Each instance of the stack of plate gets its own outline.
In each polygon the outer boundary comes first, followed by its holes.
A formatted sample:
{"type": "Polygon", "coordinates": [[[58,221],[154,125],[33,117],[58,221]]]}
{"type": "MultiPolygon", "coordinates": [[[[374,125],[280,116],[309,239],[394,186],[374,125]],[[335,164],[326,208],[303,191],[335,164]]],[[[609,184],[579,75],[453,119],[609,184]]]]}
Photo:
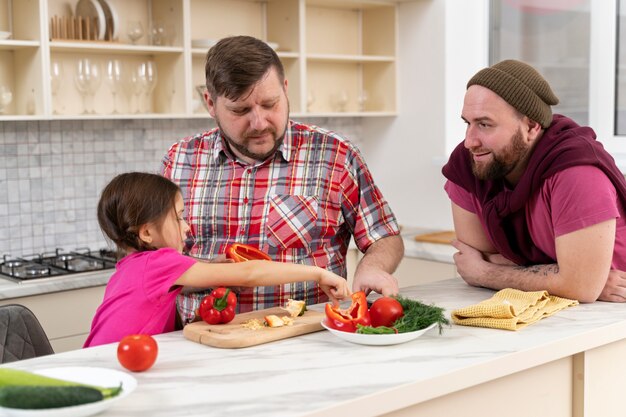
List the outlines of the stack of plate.
{"type": "Polygon", "coordinates": [[[97,40],[113,40],[118,39],[120,27],[118,15],[114,7],[110,3],[105,0],[79,0],[76,6],[76,16],[95,18],[98,24],[98,29],[97,40]]]}

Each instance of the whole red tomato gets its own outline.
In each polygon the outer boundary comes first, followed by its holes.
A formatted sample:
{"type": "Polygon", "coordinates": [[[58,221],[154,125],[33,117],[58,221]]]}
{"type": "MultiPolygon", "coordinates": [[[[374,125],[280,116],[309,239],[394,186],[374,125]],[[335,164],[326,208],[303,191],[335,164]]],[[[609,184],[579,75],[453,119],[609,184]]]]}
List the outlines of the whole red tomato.
{"type": "Polygon", "coordinates": [[[158,353],[158,346],[156,340],[149,335],[140,334],[126,336],[118,343],[117,356],[118,360],[123,367],[134,372],[144,371],[150,368],[156,361],[158,353]]]}
{"type": "Polygon", "coordinates": [[[381,297],[373,302],[369,310],[372,327],[384,326],[391,327],[395,321],[404,315],[404,312],[402,306],[395,298],[389,297],[381,297]]]}

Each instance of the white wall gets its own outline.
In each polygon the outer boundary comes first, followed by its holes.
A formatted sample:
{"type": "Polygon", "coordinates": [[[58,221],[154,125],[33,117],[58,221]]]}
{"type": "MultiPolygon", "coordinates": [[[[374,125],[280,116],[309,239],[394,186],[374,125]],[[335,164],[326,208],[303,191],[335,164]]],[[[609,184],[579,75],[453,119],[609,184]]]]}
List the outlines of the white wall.
{"type": "Polygon", "coordinates": [[[363,127],[363,141],[360,146],[377,183],[388,200],[402,225],[436,229],[452,229],[452,223],[449,200],[443,189],[445,181],[440,170],[455,145],[463,139],[464,129],[460,114],[466,82],[477,70],[487,65],[487,25],[486,0],[420,0],[400,3],[399,8],[398,84],[400,101],[398,118],[390,119],[365,119],[363,127]]]}

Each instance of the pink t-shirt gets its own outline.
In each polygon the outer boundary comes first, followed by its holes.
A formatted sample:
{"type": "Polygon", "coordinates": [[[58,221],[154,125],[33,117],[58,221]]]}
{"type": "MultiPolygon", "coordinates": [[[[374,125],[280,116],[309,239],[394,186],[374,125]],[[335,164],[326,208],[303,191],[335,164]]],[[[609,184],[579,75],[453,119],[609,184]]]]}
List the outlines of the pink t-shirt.
{"type": "MultiPolygon", "coordinates": [[[[617,196],[615,188],[607,176],[598,168],[587,165],[568,168],[555,174],[546,180],[539,192],[532,196],[525,208],[527,223],[533,243],[556,262],[555,238],[568,233],[588,227],[613,218],[617,219],[615,245],[612,264],[613,269],[626,270],[626,219],[624,208],[617,196]]],[[[452,201],[462,208],[479,215],[483,228],[487,229],[481,215],[482,209],[477,198],[448,180],[444,188],[452,201]]]]}
{"type": "Polygon", "coordinates": [[[93,320],[90,333],[84,345],[86,347],[121,341],[124,336],[131,334],[146,334],[153,335],[173,331],[175,326],[176,298],[182,287],[172,288],[176,280],[186,272],[196,261],[192,258],[185,256],[170,247],[157,250],[131,253],[117,263],[115,272],[110,279],[105,290],[104,300],[97,310],[93,320]]]}

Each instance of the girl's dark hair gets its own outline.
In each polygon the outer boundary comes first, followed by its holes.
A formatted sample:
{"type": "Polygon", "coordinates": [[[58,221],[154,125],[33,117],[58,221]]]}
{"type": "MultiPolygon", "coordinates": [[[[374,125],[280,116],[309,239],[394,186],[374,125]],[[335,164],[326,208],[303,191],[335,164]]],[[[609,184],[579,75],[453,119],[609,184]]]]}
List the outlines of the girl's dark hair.
{"type": "Polygon", "coordinates": [[[126,252],[131,250],[142,251],[155,249],[141,240],[138,235],[140,227],[148,223],[154,223],[160,226],[166,217],[175,206],[176,197],[180,190],[178,186],[166,178],[155,174],[136,172],[131,172],[118,175],[112,179],[102,192],[98,205],[97,214],[100,227],[106,236],[116,244],[119,250],[126,252]]]}
{"type": "Polygon", "coordinates": [[[205,70],[206,86],[209,94],[215,101],[220,95],[232,100],[237,100],[262,78],[272,66],[276,69],[280,81],[284,82],[284,68],[276,52],[265,42],[250,36],[231,36],[220,40],[208,51],[205,64],[205,70]]]}

